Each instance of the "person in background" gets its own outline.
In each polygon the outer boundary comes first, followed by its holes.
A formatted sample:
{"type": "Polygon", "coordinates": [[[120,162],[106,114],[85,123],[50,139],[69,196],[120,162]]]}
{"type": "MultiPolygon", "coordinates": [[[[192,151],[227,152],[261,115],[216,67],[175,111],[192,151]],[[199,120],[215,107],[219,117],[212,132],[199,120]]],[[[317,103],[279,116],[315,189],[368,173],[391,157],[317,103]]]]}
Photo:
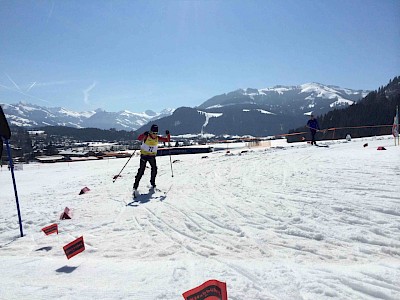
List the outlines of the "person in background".
{"type": "Polygon", "coordinates": [[[310,129],[311,135],[311,145],[313,145],[317,146],[315,139],[315,136],[316,132],[320,130],[320,128],[317,119],[314,118],[314,115],[311,114],[306,126],[310,129]]]}
{"type": "Polygon", "coordinates": [[[157,173],[156,156],[159,142],[170,142],[170,134],[169,130],[166,130],[167,137],[163,137],[158,135],[158,126],[155,124],[153,124],[150,130],[143,133],[138,136],[138,140],[142,142],[140,149],[141,156],[140,157],[140,166],[137,173],[133,186],[133,195],[134,197],[138,196],[138,190],[139,183],[145,171],[146,165],[148,161],[151,168],[151,174],[150,183],[153,190],[156,186],[155,180],[157,173]]]}

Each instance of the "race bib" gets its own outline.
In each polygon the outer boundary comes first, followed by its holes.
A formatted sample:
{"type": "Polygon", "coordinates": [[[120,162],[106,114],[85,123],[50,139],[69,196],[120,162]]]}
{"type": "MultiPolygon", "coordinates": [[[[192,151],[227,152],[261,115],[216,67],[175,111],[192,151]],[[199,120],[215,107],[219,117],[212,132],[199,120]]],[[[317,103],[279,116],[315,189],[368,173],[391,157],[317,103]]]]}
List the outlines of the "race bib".
{"type": "Polygon", "coordinates": [[[141,154],[146,155],[155,155],[157,154],[158,146],[158,137],[157,139],[153,139],[149,137],[148,137],[145,142],[142,143],[141,148],[141,154]]]}

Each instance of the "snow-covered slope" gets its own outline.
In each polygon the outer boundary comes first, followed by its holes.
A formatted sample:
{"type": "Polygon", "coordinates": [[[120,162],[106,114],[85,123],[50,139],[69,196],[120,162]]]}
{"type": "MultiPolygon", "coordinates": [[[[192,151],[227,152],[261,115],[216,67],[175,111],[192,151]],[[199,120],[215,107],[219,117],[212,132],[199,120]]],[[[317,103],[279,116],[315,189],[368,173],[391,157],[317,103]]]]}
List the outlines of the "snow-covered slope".
{"type": "MultiPolygon", "coordinates": [[[[132,203],[131,194],[132,183],[139,164],[139,156],[134,156],[114,184],[112,180],[128,159],[101,160],[88,162],[24,165],[23,171],[15,171],[25,236],[20,238],[11,176],[4,166],[0,174],[1,193],[0,236],[0,299],[110,299],[171,300],[182,299],[182,293],[212,278],[227,282],[229,299],[275,300],[298,299],[400,299],[400,210],[399,189],[395,179],[400,176],[400,147],[395,147],[391,136],[356,140],[328,142],[329,148],[312,147],[304,143],[285,145],[281,140],[273,141],[275,148],[245,148],[245,144],[223,145],[224,151],[198,155],[173,156],[173,178],[169,157],[158,157],[157,185],[162,191],[142,196],[137,203],[132,203]],[[61,247],[80,236],[84,237],[86,250],[68,261],[61,247]],[[40,229],[53,223],[59,224],[59,235],[45,236],[40,229]],[[60,221],[58,217],[67,205],[73,212],[73,219],[60,221]],[[87,194],[77,195],[84,186],[91,188],[87,194]],[[384,146],[387,151],[378,151],[377,146],[384,146]]],[[[148,192],[149,173],[147,169],[138,189],[144,194],[148,192]]]]}

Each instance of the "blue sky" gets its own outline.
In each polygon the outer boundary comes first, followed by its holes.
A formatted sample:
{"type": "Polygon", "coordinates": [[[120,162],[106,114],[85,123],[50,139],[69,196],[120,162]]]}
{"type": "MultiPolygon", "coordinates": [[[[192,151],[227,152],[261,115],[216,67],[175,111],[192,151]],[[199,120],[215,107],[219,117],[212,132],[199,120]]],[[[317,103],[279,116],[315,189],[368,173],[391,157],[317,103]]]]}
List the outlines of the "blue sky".
{"type": "Polygon", "coordinates": [[[76,111],[83,111],[102,108],[108,111],[130,110],[136,112],[186,106],[195,107],[213,96],[242,88],[264,88],[276,85],[295,85],[311,82],[316,82],[357,89],[376,89],[400,74],[400,0],[370,0],[273,0],[175,1],[93,0],[77,1],[35,0],[0,0],[0,103],[14,103],[21,101],[51,107],[61,106],[76,111]]]}

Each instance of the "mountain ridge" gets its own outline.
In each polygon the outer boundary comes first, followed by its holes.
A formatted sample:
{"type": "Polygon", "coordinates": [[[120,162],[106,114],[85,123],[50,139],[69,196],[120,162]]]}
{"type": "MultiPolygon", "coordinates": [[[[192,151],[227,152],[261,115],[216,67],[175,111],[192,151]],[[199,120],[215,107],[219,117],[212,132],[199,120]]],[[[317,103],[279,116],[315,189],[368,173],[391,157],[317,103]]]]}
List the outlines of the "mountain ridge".
{"type": "Polygon", "coordinates": [[[350,105],[367,95],[370,92],[366,90],[356,90],[347,88],[343,88],[333,85],[328,85],[312,82],[294,86],[277,85],[273,87],[258,89],[252,88],[242,89],[238,89],[234,91],[214,96],[197,107],[209,109],[213,108],[217,105],[221,106],[247,102],[257,104],[270,105],[280,101],[286,102],[297,97],[301,100],[307,100],[309,105],[317,99],[336,99],[336,101],[329,103],[330,107],[345,105],[350,105]],[[305,95],[305,97],[298,96],[301,94],[305,95]]]}
{"type": "Polygon", "coordinates": [[[142,125],[155,119],[169,115],[173,112],[173,109],[165,109],[159,113],[149,110],[139,113],[126,110],[115,112],[108,112],[100,108],[92,111],[77,112],[61,107],[45,107],[23,102],[15,104],[1,104],[11,125],[32,128],[46,126],[66,126],[76,128],[83,128],[92,127],[102,129],[108,129],[113,128],[119,130],[134,130],[142,125]]]}
{"type": "MultiPolygon", "coordinates": [[[[362,99],[369,91],[352,89],[314,83],[308,83],[291,87],[280,85],[272,88],[256,89],[252,88],[240,89],[212,97],[195,108],[177,108],[172,115],[156,120],[160,128],[168,129],[178,135],[195,134],[233,135],[267,136],[287,133],[291,129],[307,122],[306,116],[312,113],[319,115],[335,109],[347,107],[362,99]]],[[[148,124],[138,129],[138,132],[148,130],[148,124]]]]}
{"type": "Polygon", "coordinates": [[[15,125],[30,128],[46,126],[67,126],[77,128],[84,128],[89,127],[102,129],[133,130],[141,131],[148,127],[148,123],[156,121],[177,134],[204,134],[208,133],[218,135],[270,135],[282,133],[303,123],[304,116],[311,113],[322,114],[334,109],[346,107],[363,98],[369,91],[344,88],[312,82],[299,85],[277,85],[273,87],[259,89],[253,88],[239,89],[210,98],[196,107],[180,107],[176,109],[167,109],[157,113],[150,110],[138,113],[126,109],[118,112],[108,112],[102,109],[97,109],[93,111],[76,112],[60,107],[48,108],[22,102],[15,104],[4,104],[4,110],[11,125],[15,125]]]}

